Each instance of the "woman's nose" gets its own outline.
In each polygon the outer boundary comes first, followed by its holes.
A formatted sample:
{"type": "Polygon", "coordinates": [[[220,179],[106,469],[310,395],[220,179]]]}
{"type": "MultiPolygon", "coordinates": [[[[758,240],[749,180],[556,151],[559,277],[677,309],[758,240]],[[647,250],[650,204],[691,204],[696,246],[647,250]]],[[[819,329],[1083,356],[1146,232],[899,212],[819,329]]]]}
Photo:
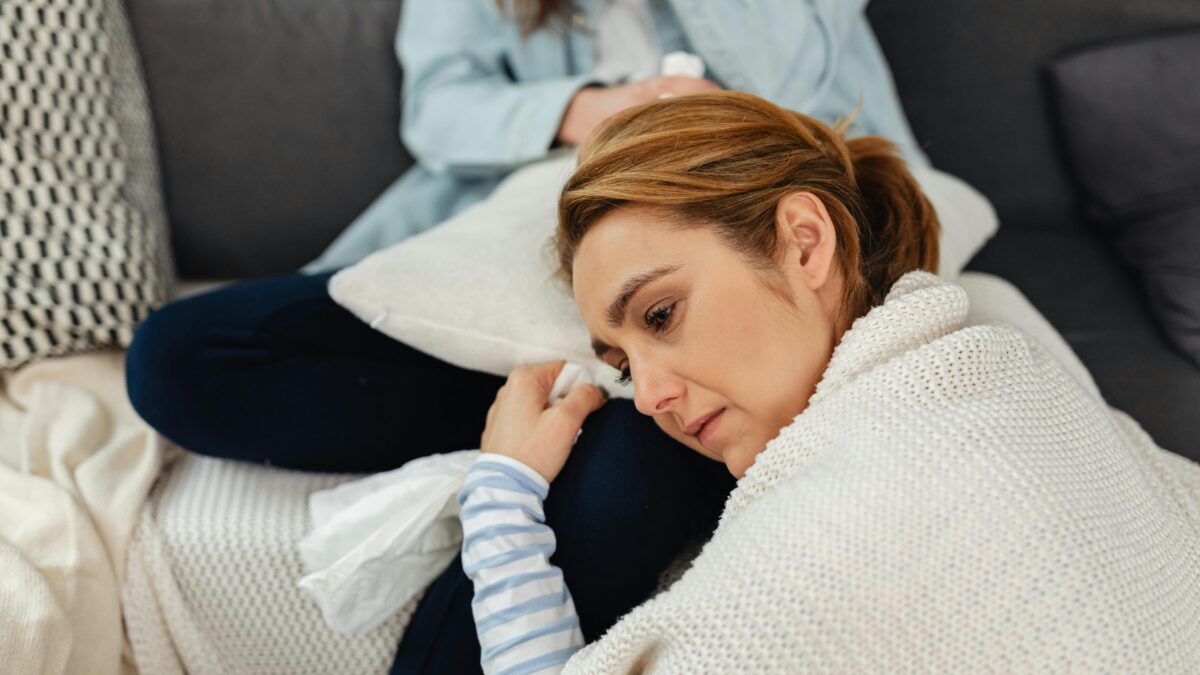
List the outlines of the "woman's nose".
{"type": "Polygon", "coordinates": [[[669,411],[683,394],[683,384],[679,379],[668,372],[651,364],[643,363],[637,368],[633,378],[635,389],[635,407],[642,413],[646,415],[656,415],[669,411]]]}

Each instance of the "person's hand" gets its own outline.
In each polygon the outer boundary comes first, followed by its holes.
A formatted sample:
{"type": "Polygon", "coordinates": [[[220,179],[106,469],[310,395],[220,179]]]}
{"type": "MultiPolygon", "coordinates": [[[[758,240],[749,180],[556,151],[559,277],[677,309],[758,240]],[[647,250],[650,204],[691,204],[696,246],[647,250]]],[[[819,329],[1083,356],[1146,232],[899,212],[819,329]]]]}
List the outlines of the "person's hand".
{"type": "Polygon", "coordinates": [[[556,139],[563,144],[579,145],[595,127],[612,115],[629,107],[651,102],[662,97],[720,90],[719,86],[707,79],[680,76],[653,78],[611,87],[585,87],[577,92],[565,111],[556,139]]]}
{"type": "Polygon", "coordinates": [[[523,462],[551,483],[563,467],[585,418],[605,403],[607,397],[600,388],[589,384],[579,385],[552,406],[546,400],[565,361],[516,368],[501,388],[488,412],[480,447],[482,451],[505,455],[523,462]]]}

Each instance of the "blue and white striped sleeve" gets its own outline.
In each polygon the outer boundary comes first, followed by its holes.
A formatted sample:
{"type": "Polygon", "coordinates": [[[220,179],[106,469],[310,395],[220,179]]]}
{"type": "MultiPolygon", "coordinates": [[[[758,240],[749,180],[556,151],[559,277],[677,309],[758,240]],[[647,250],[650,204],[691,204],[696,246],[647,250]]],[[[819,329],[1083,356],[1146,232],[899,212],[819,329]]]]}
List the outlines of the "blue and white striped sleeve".
{"type": "Polygon", "coordinates": [[[520,461],[494,453],[481,453],[469,471],[459,497],[463,530],[462,563],[474,585],[473,614],[481,647],[481,664],[486,674],[558,673],[572,654],[584,645],[576,610],[560,569],[549,562],[557,541],[553,532],[545,523],[543,504],[550,484],[538,473],[520,461]]]}

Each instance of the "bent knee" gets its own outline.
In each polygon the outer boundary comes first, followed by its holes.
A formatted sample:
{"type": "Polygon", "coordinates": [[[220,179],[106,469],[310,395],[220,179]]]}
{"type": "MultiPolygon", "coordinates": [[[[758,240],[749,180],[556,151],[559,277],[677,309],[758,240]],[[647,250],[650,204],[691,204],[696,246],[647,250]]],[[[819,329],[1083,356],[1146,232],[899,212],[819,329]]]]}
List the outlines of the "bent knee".
{"type": "Polygon", "coordinates": [[[126,388],[129,399],[134,409],[147,423],[159,430],[170,418],[169,411],[178,398],[195,389],[189,385],[197,367],[198,353],[201,348],[201,334],[195,317],[190,315],[188,304],[176,302],[167,304],[151,313],[136,330],[125,357],[126,388]]]}

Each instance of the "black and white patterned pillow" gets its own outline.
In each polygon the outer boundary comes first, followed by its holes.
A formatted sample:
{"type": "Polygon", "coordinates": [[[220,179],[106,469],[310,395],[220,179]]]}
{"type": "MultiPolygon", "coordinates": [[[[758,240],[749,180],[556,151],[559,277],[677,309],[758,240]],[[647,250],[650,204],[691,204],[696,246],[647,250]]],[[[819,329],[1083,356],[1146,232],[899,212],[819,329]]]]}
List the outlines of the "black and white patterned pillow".
{"type": "Polygon", "coordinates": [[[150,112],[137,56],[122,0],[1,0],[0,5],[0,369],[14,368],[37,358],[97,348],[127,346],[138,323],[167,299],[173,275],[150,112]]]}

